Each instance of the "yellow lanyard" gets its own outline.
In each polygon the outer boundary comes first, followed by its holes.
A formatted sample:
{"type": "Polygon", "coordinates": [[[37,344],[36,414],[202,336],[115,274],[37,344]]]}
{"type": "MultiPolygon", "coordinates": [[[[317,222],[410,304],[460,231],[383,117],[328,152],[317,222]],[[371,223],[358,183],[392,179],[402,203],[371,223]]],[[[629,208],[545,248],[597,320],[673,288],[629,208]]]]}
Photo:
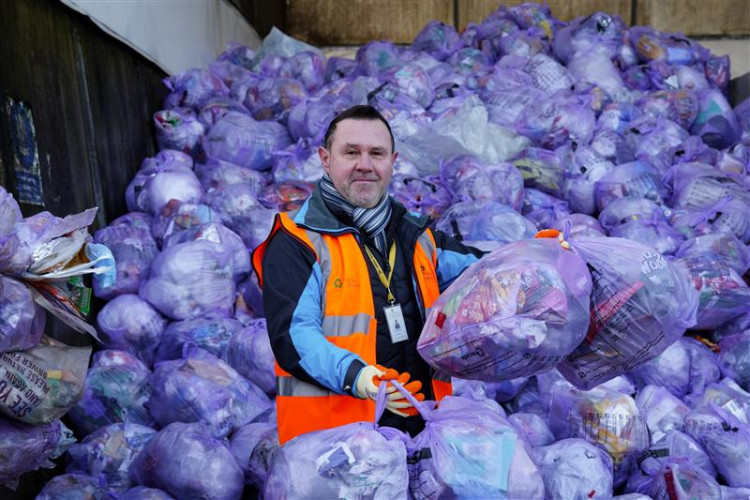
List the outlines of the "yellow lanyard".
{"type": "Polygon", "coordinates": [[[388,300],[391,305],[395,302],[395,298],[392,293],[390,287],[391,278],[392,278],[395,265],[395,257],[396,253],[395,242],[393,242],[389,250],[389,257],[388,257],[390,269],[388,277],[386,277],[385,273],[370,249],[365,244],[365,250],[375,269],[381,282],[388,292],[388,300]]]}

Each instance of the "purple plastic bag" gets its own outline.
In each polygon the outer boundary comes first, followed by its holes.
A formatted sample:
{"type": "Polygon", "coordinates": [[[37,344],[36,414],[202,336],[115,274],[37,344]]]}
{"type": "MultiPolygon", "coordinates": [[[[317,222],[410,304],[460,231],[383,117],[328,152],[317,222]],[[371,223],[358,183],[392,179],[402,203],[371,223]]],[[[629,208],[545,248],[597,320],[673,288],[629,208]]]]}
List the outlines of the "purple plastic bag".
{"type": "Polygon", "coordinates": [[[94,280],[94,292],[97,297],[108,300],[118,295],[137,292],[141,283],[147,278],[152,261],[159,251],[156,243],[151,235],[151,217],[145,213],[133,212],[117,218],[108,226],[97,231],[94,235],[94,243],[104,244],[111,250],[115,260],[117,273],[115,281],[111,286],[104,285],[98,280],[94,280]]]}
{"type": "Polygon", "coordinates": [[[199,240],[191,242],[177,244],[166,249],[154,259],[149,279],[140,286],[139,295],[163,314],[173,319],[179,320],[212,312],[226,316],[232,315],[235,291],[233,276],[232,256],[224,247],[209,241],[199,240]]]}
{"type": "Polygon", "coordinates": [[[440,175],[446,185],[451,189],[454,201],[490,201],[509,206],[516,210],[520,209],[524,196],[524,179],[521,173],[511,163],[488,164],[482,162],[472,155],[461,155],[452,158],[440,165],[440,175]],[[496,186],[503,186],[503,189],[496,189],[496,186]]]}
{"type": "Polygon", "coordinates": [[[493,411],[491,406],[470,399],[448,396],[443,399],[437,410],[432,410],[425,404],[415,404],[426,421],[425,429],[408,444],[410,479],[410,491],[414,498],[510,498],[544,499],[544,489],[540,472],[530,456],[527,446],[513,427],[497,411],[493,411]]]}
{"type": "Polygon", "coordinates": [[[219,159],[245,167],[261,171],[271,168],[273,161],[272,152],[286,148],[290,143],[290,139],[284,126],[274,122],[261,122],[241,113],[229,112],[211,128],[204,141],[204,147],[209,158],[219,159]]]}
{"type": "Polygon", "coordinates": [[[610,236],[624,238],[640,242],[654,248],[664,255],[670,255],[675,253],[684,239],[684,236],[673,228],[659,212],[654,212],[649,217],[618,225],[610,231],[610,236]]]}
{"type": "Polygon", "coordinates": [[[236,279],[244,277],[250,270],[250,259],[248,251],[239,235],[235,233],[223,225],[217,222],[210,222],[170,234],[164,241],[164,249],[168,248],[176,244],[192,241],[199,241],[203,240],[212,242],[223,246],[232,256],[233,275],[236,279]]]}
{"type": "Polygon", "coordinates": [[[650,165],[642,161],[636,161],[620,165],[610,171],[596,181],[594,192],[598,208],[601,210],[617,198],[644,198],[659,204],[666,198],[666,188],[662,185],[658,171],[650,165]]]}
{"type": "Polygon", "coordinates": [[[220,160],[210,159],[204,164],[199,164],[195,166],[195,171],[202,185],[205,192],[233,184],[250,184],[257,191],[268,182],[267,174],[261,172],[220,160]]]}
{"type": "Polygon", "coordinates": [[[433,218],[441,217],[446,210],[451,206],[452,196],[449,190],[437,176],[430,176],[425,179],[412,175],[394,174],[389,187],[389,191],[393,198],[403,204],[408,210],[415,211],[433,218]]]}
{"type": "Polygon", "coordinates": [[[411,98],[424,108],[428,108],[433,101],[435,96],[433,84],[430,79],[429,73],[416,64],[412,63],[408,63],[388,72],[384,77],[400,91],[405,95],[411,98]]]}
{"type": "Polygon", "coordinates": [[[153,427],[155,423],[146,406],[152,390],[150,379],[151,371],[139,360],[127,352],[107,349],[94,354],[92,365],[87,374],[83,398],[67,413],[79,435],[87,435],[102,427],[116,423],[130,423],[153,427]]]}
{"type": "Polygon", "coordinates": [[[240,236],[248,249],[252,250],[265,240],[271,230],[276,210],[270,209],[263,206],[258,199],[258,193],[250,186],[243,184],[235,184],[214,190],[206,195],[205,200],[220,216],[224,224],[240,236]]]}
{"type": "Polygon", "coordinates": [[[285,60],[279,71],[279,76],[283,78],[295,79],[301,82],[307,91],[316,91],[324,84],[326,63],[325,59],[321,54],[311,51],[302,51],[285,60]]]}
{"type": "Polygon", "coordinates": [[[171,200],[161,208],[161,209],[151,220],[151,234],[160,247],[163,243],[165,238],[176,232],[193,228],[210,222],[219,220],[219,215],[208,206],[204,204],[181,202],[177,200],[171,200]]]}
{"type": "MultiPolygon", "coordinates": [[[[553,151],[533,147],[526,149],[517,157],[512,160],[513,165],[521,172],[525,186],[530,188],[534,188],[560,198],[563,192],[563,184],[565,172],[565,154],[563,150],[553,151]]],[[[516,210],[521,206],[514,206],[516,210]]]]}
{"type": "Polygon", "coordinates": [[[151,177],[164,172],[175,172],[189,170],[193,170],[193,159],[188,155],[182,152],[174,150],[162,150],[153,157],[148,157],[144,159],[139,170],[126,189],[126,202],[129,210],[133,211],[148,212],[150,204],[147,196],[148,192],[144,192],[145,186],[151,177]]]}
{"type": "Polygon", "coordinates": [[[696,498],[721,498],[719,486],[716,480],[702,469],[684,457],[678,456],[661,461],[659,468],[648,474],[637,470],[629,479],[626,491],[644,494],[655,500],[663,500],[696,498]]]}
{"type": "MultiPolygon", "coordinates": [[[[251,273],[251,275],[244,281],[237,286],[237,291],[242,300],[246,312],[252,316],[251,320],[254,318],[265,317],[263,306],[262,295],[262,291],[258,283],[257,276],[255,273],[251,273]]],[[[242,324],[248,324],[244,320],[242,324]]]]}
{"type": "Polygon", "coordinates": [[[278,432],[275,424],[258,422],[247,424],[235,432],[230,439],[230,450],[237,463],[243,470],[246,485],[251,485],[261,491],[266,481],[271,463],[274,455],[279,448],[278,432]]]}
{"type": "Polygon", "coordinates": [[[710,56],[710,51],[693,41],[677,34],[662,33],[646,26],[634,26],[629,29],[631,44],[642,61],[646,62],[654,60],[664,61],[670,64],[688,64],[707,61],[710,56]]]}
{"type": "Polygon", "coordinates": [[[581,236],[593,237],[602,236],[606,236],[606,232],[597,219],[585,214],[575,213],[563,216],[555,220],[551,227],[552,229],[556,229],[562,232],[566,232],[570,237],[581,236]]]}
{"type": "Polygon", "coordinates": [[[185,107],[191,107],[195,109],[200,109],[209,99],[227,97],[229,96],[229,90],[222,80],[217,76],[208,71],[200,69],[189,69],[179,74],[172,75],[162,81],[171,92],[166,98],[164,104],[165,108],[185,107]]]}
{"type": "Polygon", "coordinates": [[[673,264],[667,261],[654,249],[640,243],[620,238],[594,238],[578,237],[570,240],[571,248],[586,261],[594,282],[591,298],[591,327],[584,341],[557,367],[567,380],[580,389],[589,389],[620,374],[626,373],[663,351],[695,323],[698,300],[697,294],[673,264]]]}
{"type": "Polygon", "coordinates": [[[546,229],[551,227],[557,219],[570,215],[570,211],[568,207],[568,203],[536,189],[528,188],[525,192],[521,213],[535,224],[538,229],[546,229]]]}
{"type": "Polygon", "coordinates": [[[537,414],[518,412],[508,416],[508,420],[527,444],[533,448],[537,448],[551,445],[555,442],[555,438],[544,419],[537,414]]]}
{"type": "Polygon", "coordinates": [[[118,500],[174,500],[174,497],[161,490],[154,488],[150,488],[142,486],[138,486],[128,490],[118,497],[118,500]]]}
{"type": "Polygon", "coordinates": [[[636,403],[648,427],[651,440],[654,444],[661,440],[672,431],[681,431],[684,426],[684,418],[692,410],[688,406],[662,386],[654,385],[647,385],[638,392],[636,403]]]}
{"type": "Polygon", "coordinates": [[[89,499],[104,498],[107,491],[105,487],[101,483],[100,479],[80,473],[69,473],[53,477],[44,487],[35,498],[41,500],[78,499],[89,499]]]}
{"type": "Polygon", "coordinates": [[[513,127],[516,122],[526,115],[526,111],[534,102],[547,97],[544,92],[530,85],[528,86],[517,86],[507,89],[504,88],[492,90],[482,91],[479,94],[488,110],[490,121],[504,126],[513,127]]]}
{"type": "Polygon", "coordinates": [[[328,58],[326,68],[326,82],[329,83],[342,79],[350,77],[357,76],[358,70],[356,61],[348,58],[334,56],[328,58]]]}
{"type": "Polygon", "coordinates": [[[613,461],[611,456],[602,448],[583,439],[569,438],[534,450],[535,461],[539,467],[540,473],[544,481],[546,498],[584,499],[589,498],[611,498],[613,493],[613,461]]]}
{"type": "Polygon", "coordinates": [[[130,487],[129,468],[135,458],[157,431],[147,427],[132,423],[116,423],[99,429],[86,437],[83,441],[72,445],[68,450],[70,461],[67,468],[68,473],[78,472],[99,478],[103,476],[106,487],[123,491],[130,487]]]}
{"type": "Polygon", "coordinates": [[[678,457],[687,458],[695,466],[701,469],[712,477],[716,477],[717,472],[709,456],[698,442],[688,435],[679,431],[671,431],[658,441],[654,440],[652,445],[638,458],[638,467],[643,474],[650,475],[656,474],[666,461],[678,457]]]}
{"type": "Polygon", "coordinates": [[[720,352],[718,362],[723,376],[731,378],[737,382],[744,390],[750,392],[750,331],[743,334],[737,334],[723,338],[719,343],[720,352]]]}
{"type": "Polygon", "coordinates": [[[743,242],[750,242],[750,199],[746,200],[733,195],[728,195],[711,205],[706,207],[677,208],[672,213],[672,225],[680,232],[689,237],[694,237],[714,234],[728,237],[735,236],[743,242]]]}
{"type": "Polygon", "coordinates": [[[619,392],[602,386],[589,391],[581,391],[557,382],[552,388],[549,406],[549,421],[550,427],[557,438],[580,438],[604,447],[612,457],[614,469],[614,487],[617,488],[627,480],[630,469],[639,455],[649,444],[648,428],[633,398],[619,392]]]}
{"type": "Polygon", "coordinates": [[[586,105],[583,98],[566,90],[562,90],[551,94],[548,98],[531,102],[526,108],[523,114],[519,116],[515,123],[515,128],[518,133],[531,139],[537,146],[548,149],[554,149],[570,141],[582,145],[586,145],[591,141],[596,123],[596,119],[592,110],[586,105]]]}
{"type": "Polygon", "coordinates": [[[747,473],[750,468],[750,428],[747,423],[746,416],[742,420],[726,409],[714,404],[710,404],[696,409],[685,418],[685,427],[688,434],[701,444],[728,485],[734,487],[750,487],[750,478],[747,473]]]}
{"type": "MultiPolygon", "coordinates": [[[[383,498],[408,499],[409,478],[406,443],[409,437],[399,430],[389,427],[381,427],[373,422],[357,422],[342,426],[302,434],[289,441],[276,451],[270,466],[264,492],[264,498],[271,499],[300,498],[383,498]]],[[[379,420],[385,408],[385,382],[381,382],[380,396],[375,406],[375,423],[379,420]]]]}
{"type": "Polygon", "coordinates": [[[636,102],[636,106],[647,115],[655,118],[662,117],[666,118],[676,123],[687,130],[691,128],[699,114],[700,107],[698,98],[692,91],[682,89],[680,90],[663,90],[649,93],[645,96],[636,102]]]}
{"type": "Polygon", "coordinates": [[[227,61],[247,69],[251,69],[253,61],[256,56],[256,52],[249,47],[233,41],[229,41],[225,46],[225,50],[217,57],[217,61],[227,61]]]}
{"type": "Polygon", "coordinates": [[[674,262],[683,269],[692,287],[698,291],[700,300],[697,315],[697,322],[693,328],[707,330],[719,328],[723,324],[745,313],[750,312],[750,288],[736,271],[711,254],[703,254],[678,259],[674,262]]]}
{"type": "Polygon", "coordinates": [[[315,183],[302,180],[286,180],[288,181],[275,182],[266,186],[262,191],[258,193],[258,200],[264,206],[278,212],[287,212],[297,209],[303,205],[313,192],[315,183]]]}
{"type": "Polygon", "coordinates": [[[155,362],[179,359],[183,356],[184,344],[189,343],[205,350],[219,357],[223,356],[230,340],[234,334],[241,330],[242,324],[236,320],[219,316],[209,315],[171,323],[165,330],[155,355],[155,362]]]}
{"type": "Polygon", "coordinates": [[[240,102],[229,98],[225,98],[221,99],[214,99],[207,102],[200,110],[198,116],[199,121],[205,125],[208,130],[211,127],[225,116],[229,112],[237,112],[250,115],[250,111],[240,102]]]}
{"type": "Polygon", "coordinates": [[[463,378],[491,381],[501,381],[535,374],[553,367],[583,340],[589,325],[588,305],[591,285],[584,262],[577,255],[563,249],[556,241],[532,239],[508,244],[487,256],[466,271],[446,290],[432,307],[418,343],[418,351],[427,362],[440,371],[463,378]]]}
{"type": "Polygon", "coordinates": [[[105,304],[97,316],[97,324],[101,342],[105,347],[119,349],[130,352],[149,366],[153,363],[155,351],[161,340],[168,321],[148,303],[137,295],[131,294],[125,294],[117,297],[105,304]]]}
{"type": "Polygon", "coordinates": [[[463,46],[460,37],[453,26],[444,23],[436,20],[432,20],[425,25],[412,42],[411,49],[417,51],[423,51],[430,54],[439,60],[445,60],[463,46]]]}
{"type": "Polygon", "coordinates": [[[268,335],[265,319],[260,318],[253,321],[244,328],[234,333],[227,343],[223,358],[227,363],[267,394],[272,395],[276,393],[276,378],[274,370],[274,356],[268,335]]]}
{"type": "Polygon", "coordinates": [[[293,145],[284,150],[273,152],[274,162],[272,169],[273,180],[278,183],[286,181],[300,181],[315,182],[323,176],[324,171],[317,152],[316,148],[311,147],[306,140],[300,139],[296,145],[293,145]]]}
{"type": "Polygon", "coordinates": [[[717,363],[716,354],[701,343],[688,337],[681,337],[661,353],[633,370],[630,375],[639,388],[649,384],[654,384],[663,387],[676,397],[682,399],[689,394],[695,397],[700,397],[708,385],[718,381],[721,375],[717,363]]]}
{"type": "Polygon", "coordinates": [[[526,57],[532,57],[538,54],[549,54],[550,50],[550,46],[548,41],[543,39],[544,32],[540,28],[533,27],[527,30],[522,30],[516,31],[500,39],[498,45],[503,55],[514,55],[526,57]]]}
{"type": "Polygon", "coordinates": [[[356,58],[359,68],[366,76],[376,76],[399,64],[398,59],[398,48],[392,43],[388,41],[373,41],[360,47],[357,51],[356,58]]]}
{"type": "Polygon", "coordinates": [[[56,465],[51,461],[61,455],[75,440],[73,433],[58,420],[39,425],[31,425],[0,416],[0,483],[12,489],[16,488],[19,477],[24,473],[41,468],[52,468],[56,465]]]}
{"type": "Polygon", "coordinates": [[[706,144],[716,149],[721,149],[730,146],[740,139],[742,131],[733,110],[720,90],[711,89],[702,92],[699,97],[700,101],[700,111],[689,129],[691,134],[700,136],[706,144]]]}
{"type": "Polygon", "coordinates": [[[149,403],[151,414],[159,424],[166,425],[172,422],[204,422],[214,437],[225,437],[241,426],[256,420],[271,410],[272,404],[266,395],[227,364],[207,351],[194,347],[187,347],[183,359],[160,362],[156,364],[152,379],[153,389],[149,403]]]}
{"type": "Polygon", "coordinates": [[[609,172],[615,169],[615,165],[591,148],[579,146],[571,159],[569,154],[562,155],[562,160],[567,167],[564,173],[563,196],[568,202],[570,209],[577,213],[594,214],[597,210],[596,201],[594,197],[596,182],[609,172]]]}
{"type": "Polygon", "coordinates": [[[581,16],[571,21],[556,33],[553,42],[554,54],[560,61],[569,62],[576,53],[589,53],[595,51],[600,51],[611,59],[617,55],[620,45],[625,42],[626,25],[620,16],[612,16],[603,12],[596,12],[588,16],[581,16]]]}
{"type": "Polygon", "coordinates": [[[667,220],[665,215],[664,217],[661,207],[649,199],[641,198],[620,198],[614,200],[610,203],[599,213],[598,220],[603,228],[609,231],[621,225],[650,218],[655,214],[660,217],[665,223],[667,220]]]}
{"type": "Polygon", "coordinates": [[[721,233],[711,233],[691,238],[682,243],[675,255],[678,258],[693,257],[697,257],[703,254],[709,254],[725,265],[733,269],[740,275],[744,275],[750,268],[750,248],[739,240],[734,235],[721,233]]]}
{"type": "Polygon", "coordinates": [[[130,474],[133,483],[159,488],[177,498],[210,498],[220,500],[237,500],[241,497],[243,488],[243,473],[225,443],[211,436],[205,425],[198,423],[189,424],[174,422],[158,432],[148,443],[132,464],[130,474]]]}
{"type": "Polygon", "coordinates": [[[282,121],[287,112],[309,97],[303,83],[296,79],[284,78],[267,78],[259,80],[257,86],[249,86],[244,103],[247,108],[251,110],[252,118],[259,121],[271,123],[282,121]]]}
{"type": "MultiPolygon", "coordinates": [[[[664,174],[664,182],[672,191],[671,206],[675,208],[683,208],[696,209],[709,208],[723,201],[727,197],[735,198],[750,206],[750,196],[748,190],[730,176],[712,166],[699,163],[678,163],[664,174]]],[[[739,236],[745,232],[741,224],[737,222],[727,223],[728,225],[742,229],[739,236]]]]}
{"type": "Polygon", "coordinates": [[[42,338],[46,321],[45,311],[39,306],[34,303],[32,294],[27,286],[15,280],[0,275],[0,352],[28,349],[38,344],[42,338]]]}
{"type": "Polygon", "coordinates": [[[157,111],[154,115],[153,120],[156,130],[157,144],[161,150],[171,149],[183,152],[198,158],[203,157],[203,149],[201,145],[201,140],[206,131],[205,126],[198,119],[196,112],[189,108],[181,107],[157,111]]]}
{"type": "Polygon", "coordinates": [[[31,258],[31,254],[28,245],[32,242],[23,242],[16,230],[17,224],[22,224],[23,218],[19,207],[13,196],[0,185],[0,271],[4,274],[19,274],[28,268],[31,258]]]}
{"type": "Polygon", "coordinates": [[[488,202],[473,201],[453,204],[436,222],[435,228],[460,240],[481,241],[491,240],[506,243],[532,238],[537,231],[535,224],[511,208],[494,202],[488,202]]]}

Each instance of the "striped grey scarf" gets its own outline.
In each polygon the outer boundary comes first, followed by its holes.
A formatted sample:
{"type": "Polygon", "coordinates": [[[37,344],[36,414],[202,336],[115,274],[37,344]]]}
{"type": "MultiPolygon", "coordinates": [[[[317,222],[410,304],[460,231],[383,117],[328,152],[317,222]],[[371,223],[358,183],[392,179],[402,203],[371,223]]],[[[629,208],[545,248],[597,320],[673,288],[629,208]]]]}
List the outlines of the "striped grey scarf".
{"type": "Polygon", "coordinates": [[[390,198],[387,193],[383,197],[379,203],[374,207],[369,209],[353,205],[340,194],[327,174],[320,179],[321,194],[326,202],[341,209],[351,217],[354,225],[357,229],[363,232],[369,237],[373,239],[377,249],[382,255],[386,255],[387,237],[385,229],[386,229],[392,213],[390,198]]]}

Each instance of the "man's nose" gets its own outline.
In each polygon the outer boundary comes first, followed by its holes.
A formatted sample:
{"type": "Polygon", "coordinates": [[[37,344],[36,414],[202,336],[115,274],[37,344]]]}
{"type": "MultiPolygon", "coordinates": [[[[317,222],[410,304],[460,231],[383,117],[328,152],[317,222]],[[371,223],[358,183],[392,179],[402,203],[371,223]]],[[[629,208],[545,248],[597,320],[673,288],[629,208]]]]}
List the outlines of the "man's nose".
{"type": "Polygon", "coordinates": [[[368,171],[373,169],[373,166],[372,161],[369,156],[365,154],[366,155],[361,155],[358,160],[356,168],[360,170],[366,170],[368,171]]]}

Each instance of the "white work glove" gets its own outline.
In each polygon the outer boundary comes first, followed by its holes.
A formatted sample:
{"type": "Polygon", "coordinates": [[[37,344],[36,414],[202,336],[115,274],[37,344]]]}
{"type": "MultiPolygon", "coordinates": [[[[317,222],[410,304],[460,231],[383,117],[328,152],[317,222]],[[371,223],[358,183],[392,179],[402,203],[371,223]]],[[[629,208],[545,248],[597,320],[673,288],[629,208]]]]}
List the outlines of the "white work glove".
{"type": "MultiPolygon", "coordinates": [[[[368,365],[361,370],[355,384],[355,393],[359,398],[376,400],[378,395],[380,382],[390,380],[397,380],[403,384],[406,390],[412,391],[417,400],[424,400],[424,395],[418,392],[421,388],[421,384],[418,380],[407,384],[410,377],[408,373],[400,374],[395,370],[387,369],[378,365],[368,365]]],[[[386,386],[386,391],[388,395],[386,403],[386,409],[397,415],[404,417],[416,415],[417,413],[413,406],[391,383],[386,386]]]]}

